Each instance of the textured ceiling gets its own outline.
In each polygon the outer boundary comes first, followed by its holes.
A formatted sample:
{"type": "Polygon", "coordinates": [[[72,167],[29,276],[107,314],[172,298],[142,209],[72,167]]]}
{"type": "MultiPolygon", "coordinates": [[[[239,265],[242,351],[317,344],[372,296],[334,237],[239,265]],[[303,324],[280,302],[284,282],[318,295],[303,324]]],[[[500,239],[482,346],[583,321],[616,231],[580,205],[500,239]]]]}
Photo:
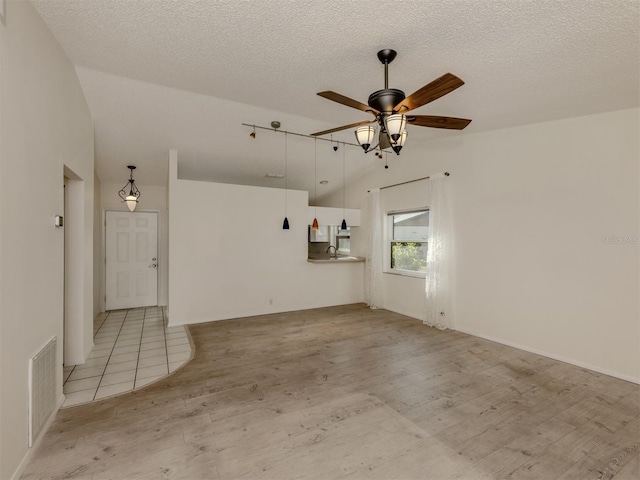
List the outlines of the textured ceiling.
{"type": "MultiPolygon", "coordinates": [[[[375,56],[381,48],[395,48],[399,55],[390,66],[390,86],[408,94],[446,72],[453,72],[467,84],[415,113],[457,116],[474,119],[463,133],[409,126],[409,140],[400,158],[430,139],[638,106],[640,65],[639,2],[635,0],[535,0],[456,0],[386,2],[357,0],[211,0],[205,1],[133,0],[36,0],[34,4],[77,68],[96,126],[96,158],[98,174],[103,182],[126,180],[126,164],[135,162],[140,183],[165,184],[167,148],[178,147],[183,177],[282,187],[263,175],[283,166],[283,139],[268,131],[252,142],[241,122],[269,125],[271,120],[281,120],[283,129],[305,133],[366,119],[366,114],[315,96],[318,91],[333,90],[365,103],[370,93],[383,87],[383,68],[375,56]]],[[[314,155],[313,141],[298,141],[291,144],[291,165],[299,173],[290,172],[290,188],[307,188],[314,155]]],[[[348,175],[356,175],[381,164],[373,157],[349,148],[348,175]]],[[[337,186],[342,176],[331,163],[330,186],[337,186]]],[[[333,137],[352,142],[354,133],[350,130],[333,137]]]]}

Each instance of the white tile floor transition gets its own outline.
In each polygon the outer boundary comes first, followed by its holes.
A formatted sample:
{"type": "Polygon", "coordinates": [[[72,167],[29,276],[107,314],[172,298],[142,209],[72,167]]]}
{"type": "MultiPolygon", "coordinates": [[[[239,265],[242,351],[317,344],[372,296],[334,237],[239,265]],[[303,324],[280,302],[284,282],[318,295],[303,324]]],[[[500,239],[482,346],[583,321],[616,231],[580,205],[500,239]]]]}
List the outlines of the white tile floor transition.
{"type": "Polygon", "coordinates": [[[63,391],[66,397],[62,408],[97,400],[138,389],[164,377],[173,372],[186,363],[191,358],[192,348],[184,326],[167,328],[164,307],[144,307],[139,308],[106,312],[99,315],[94,323],[94,349],[85,364],[64,367],[64,380],[63,391]]]}

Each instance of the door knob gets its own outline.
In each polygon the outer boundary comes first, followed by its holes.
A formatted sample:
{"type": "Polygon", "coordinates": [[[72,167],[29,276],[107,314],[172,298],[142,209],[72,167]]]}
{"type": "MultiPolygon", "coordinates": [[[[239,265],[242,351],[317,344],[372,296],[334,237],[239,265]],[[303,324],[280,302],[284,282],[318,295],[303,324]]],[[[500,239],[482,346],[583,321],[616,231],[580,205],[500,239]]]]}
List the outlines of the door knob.
{"type": "Polygon", "coordinates": [[[149,268],[157,268],[157,264],[155,263],[151,265],[150,264],[149,268]]]}

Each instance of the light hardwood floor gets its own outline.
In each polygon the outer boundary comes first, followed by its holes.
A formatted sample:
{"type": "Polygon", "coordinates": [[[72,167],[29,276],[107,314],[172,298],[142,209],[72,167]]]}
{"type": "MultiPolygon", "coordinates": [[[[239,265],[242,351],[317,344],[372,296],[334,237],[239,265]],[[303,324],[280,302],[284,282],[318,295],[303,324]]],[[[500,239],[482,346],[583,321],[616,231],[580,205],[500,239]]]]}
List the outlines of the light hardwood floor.
{"type": "Polygon", "coordinates": [[[371,310],[360,304],[194,325],[189,328],[196,347],[195,358],[182,369],[161,382],[120,397],[60,411],[22,478],[143,479],[343,479],[594,479],[599,478],[640,479],[640,386],[457,332],[435,330],[409,318],[382,310],[371,310]]]}

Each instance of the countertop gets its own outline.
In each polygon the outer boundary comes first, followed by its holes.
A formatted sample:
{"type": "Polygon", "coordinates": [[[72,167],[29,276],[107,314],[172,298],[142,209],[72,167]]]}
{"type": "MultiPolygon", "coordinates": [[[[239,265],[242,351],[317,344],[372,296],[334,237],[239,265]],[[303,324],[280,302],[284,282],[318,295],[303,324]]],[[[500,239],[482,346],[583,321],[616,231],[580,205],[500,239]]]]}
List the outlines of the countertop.
{"type": "Polygon", "coordinates": [[[346,255],[339,255],[336,257],[331,257],[327,256],[319,257],[308,258],[306,262],[315,263],[331,263],[335,264],[364,262],[366,257],[361,257],[346,255]]]}

